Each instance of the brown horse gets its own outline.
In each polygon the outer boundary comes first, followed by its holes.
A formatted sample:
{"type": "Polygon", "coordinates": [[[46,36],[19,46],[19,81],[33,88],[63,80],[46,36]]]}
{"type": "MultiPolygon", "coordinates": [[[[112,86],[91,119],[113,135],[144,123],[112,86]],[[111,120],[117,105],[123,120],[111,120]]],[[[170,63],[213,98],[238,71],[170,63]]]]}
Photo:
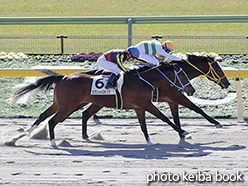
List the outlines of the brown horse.
{"type": "MultiPolygon", "coordinates": [[[[214,59],[210,57],[200,56],[188,55],[188,60],[183,60],[176,63],[183,69],[190,79],[192,79],[201,75],[205,75],[208,79],[218,84],[222,89],[227,88],[230,84],[227,79],[224,73],[219,65],[214,59]]],[[[174,89],[168,92],[168,87],[164,86],[158,88],[159,91],[158,96],[159,94],[158,102],[166,102],[169,104],[171,112],[173,116],[174,123],[180,128],[181,128],[179,117],[178,108],[179,104],[184,106],[200,114],[210,122],[214,124],[218,129],[223,126],[217,121],[209,116],[201,109],[193,103],[184,95],[180,93],[174,89]]],[[[88,139],[87,130],[87,122],[90,117],[98,112],[103,107],[101,106],[92,104],[90,107],[83,112],[82,125],[82,135],[83,139],[88,139]]],[[[145,110],[139,109],[135,109],[138,119],[142,126],[145,126],[145,110]]]]}
{"type": "MultiPolygon", "coordinates": [[[[56,125],[66,119],[66,117],[76,110],[90,103],[97,105],[101,108],[103,107],[116,108],[116,99],[114,95],[109,95],[105,96],[101,95],[90,95],[93,76],[86,73],[75,73],[68,75],[53,75],[44,77],[39,79],[34,83],[32,83],[21,88],[16,91],[13,96],[14,100],[27,93],[33,90],[48,90],[55,83],[53,103],[47,110],[40,115],[28,131],[28,132],[32,132],[34,128],[47,118],[55,114],[49,121],[49,131],[51,143],[52,146],[56,146],[55,140],[54,129],[56,125]]],[[[143,111],[147,111],[167,123],[183,137],[188,133],[175,125],[154,106],[151,101],[152,95],[152,87],[148,84],[140,80],[137,75],[130,77],[124,74],[124,83],[121,91],[122,95],[123,105],[122,109],[135,109],[141,123],[141,128],[148,143],[150,142],[145,123],[140,120],[139,113],[143,113],[143,111]]],[[[172,93],[172,97],[175,91],[181,94],[178,90],[187,92],[188,95],[192,95],[195,91],[189,81],[187,76],[182,69],[180,69],[178,65],[172,64],[162,64],[157,67],[152,68],[144,71],[140,70],[139,75],[156,87],[167,87],[168,94],[172,93]],[[178,81],[173,82],[174,79],[178,81]]]]}
{"type": "MultiPolygon", "coordinates": [[[[203,75],[209,79],[211,81],[212,81],[217,84],[223,89],[224,89],[228,88],[230,84],[227,78],[219,65],[217,61],[213,60],[215,59],[211,57],[200,56],[188,55],[188,60],[186,61],[178,62],[178,64],[185,72],[188,76],[190,80],[201,75],[203,75]]],[[[180,102],[177,100],[169,101],[167,98],[172,99],[170,95],[169,96],[163,88],[158,92],[160,93],[159,102],[168,102],[175,124],[180,127],[179,115],[178,110],[178,106],[179,104],[184,106],[200,114],[211,123],[215,124],[216,128],[221,128],[222,126],[220,123],[209,116],[201,109],[189,100],[186,96],[182,95],[183,98],[182,98],[180,102]]]]}

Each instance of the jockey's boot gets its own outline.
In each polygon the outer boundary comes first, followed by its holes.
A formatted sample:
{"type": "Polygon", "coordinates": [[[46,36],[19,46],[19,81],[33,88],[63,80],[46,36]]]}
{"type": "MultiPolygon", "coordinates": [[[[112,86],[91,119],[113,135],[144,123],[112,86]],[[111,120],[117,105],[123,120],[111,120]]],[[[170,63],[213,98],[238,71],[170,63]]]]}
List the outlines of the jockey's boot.
{"type": "Polygon", "coordinates": [[[105,87],[107,89],[116,89],[117,87],[117,79],[116,81],[117,77],[116,74],[112,73],[109,78],[107,83],[105,87]]]}
{"type": "Polygon", "coordinates": [[[115,77],[113,84],[117,86],[117,82],[120,77],[120,74],[116,75],[116,79],[115,77]]]}

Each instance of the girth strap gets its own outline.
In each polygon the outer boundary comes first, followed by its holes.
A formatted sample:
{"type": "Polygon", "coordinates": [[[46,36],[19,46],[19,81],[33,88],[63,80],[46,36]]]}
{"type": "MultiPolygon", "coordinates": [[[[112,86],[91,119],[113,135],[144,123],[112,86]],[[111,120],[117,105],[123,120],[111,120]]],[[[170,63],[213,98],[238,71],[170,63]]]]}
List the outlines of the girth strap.
{"type": "Polygon", "coordinates": [[[115,88],[116,95],[115,93],[116,103],[116,108],[118,109],[122,109],[123,108],[123,104],[122,95],[117,88],[116,90],[115,88]]]}
{"type": "Polygon", "coordinates": [[[159,95],[159,91],[157,87],[154,89],[153,88],[152,95],[152,102],[158,102],[159,95]]]}
{"type": "Polygon", "coordinates": [[[140,80],[144,81],[146,83],[150,86],[151,86],[153,90],[152,91],[152,97],[151,101],[154,102],[158,102],[158,97],[159,95],[158,88],[153,86],[152,84],[143,78],[141,76],[138,71],[137,74],[140,80]]]}

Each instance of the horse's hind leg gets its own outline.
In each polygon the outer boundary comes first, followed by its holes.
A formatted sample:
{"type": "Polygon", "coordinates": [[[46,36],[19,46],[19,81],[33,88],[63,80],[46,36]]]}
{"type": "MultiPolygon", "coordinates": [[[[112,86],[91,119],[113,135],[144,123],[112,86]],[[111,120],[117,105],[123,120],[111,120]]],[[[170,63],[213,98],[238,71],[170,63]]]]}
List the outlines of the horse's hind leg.
{"type": "Polygon", "coordinates": [[[102,106],[98,106],[98,105],[91,104],[83,113],[82,116],[83,114],[82,121],[82,138],[84,139],[88,139],[87,130],[87,123],[88,119],[96,113],[102,108],[103,108],[102,106]]]}
{"type": "Polygon", "coordinates": [[[54,114],[57,110],[57,106],[54,104],[52,104],[48,109],[39,115],[39,116],[33,124],[27,131],[29,134],[42,122],[49,117],[54,114]]]}
{"type": "Polygon", "coordinates": [[[54,147],[56,147],[56,144],[54,139],[55,139],[54,129],[56,125],[60,122],[64,121],[66,118],[71,112],[71,110],[66,109],[64,110],[60,110],[50,119],[48,123],[49,125],[49,130],[51,145],[54,147]]]}
{"type": "Polygon", "coordinates": [[[150,139],[147,129],[147,127],[145,119],[145,110],[141,109],[134,109],[138,118],[139,124],[140,122],[141,129],[144,135],[147,142],[147,145],[153,145],[153,144],[150,139]]]}

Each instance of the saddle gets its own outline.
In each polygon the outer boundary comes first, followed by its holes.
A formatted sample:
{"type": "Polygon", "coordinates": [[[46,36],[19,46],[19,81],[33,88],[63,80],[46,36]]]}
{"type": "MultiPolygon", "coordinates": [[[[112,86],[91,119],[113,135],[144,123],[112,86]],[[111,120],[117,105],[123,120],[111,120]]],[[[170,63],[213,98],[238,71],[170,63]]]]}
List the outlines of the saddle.
{"type": "MultiPolygon", "coordinates": [[[[117,100],[116,98],[118,104],[117,108],[121,108],[122,102],[121,87],[119,86],[118,90],[104,90],[98,91],[101,89],[96,90],[95,87],[93,87],[97,80],[94,80],[91,93],[94,95],[99,95],[103,94],[108,95],[116,95],[117,100]],[[112,91],[111,93],[108,91],[112,91]]],[[[134,76],[149,70],[155,67],[153,66],[139,66],[138,68],[130,69],[127,71],[125,75],[132,76],[134,76]]],[[[104,71],[103,69],[94,69],[96,70],[92,70],[84,72],[83,73],[94,76],[94,79],[98,77],[99,76],[105,77],[110,75],[112,73],[108,71],[104,71]]],[[[151,100],[154,102],[157,102],[158,100],[159,95],[159,91],[157,87],[152,89],[152,96],[151,100]]],[[[123,81],[120,81],[119,84],[123,85],[123,81]]],[[[122,78],[124,81],[124,79],[122,74],[122,78]]],[[[143,80],[142,78],[141,80],[143,80]]]]}

